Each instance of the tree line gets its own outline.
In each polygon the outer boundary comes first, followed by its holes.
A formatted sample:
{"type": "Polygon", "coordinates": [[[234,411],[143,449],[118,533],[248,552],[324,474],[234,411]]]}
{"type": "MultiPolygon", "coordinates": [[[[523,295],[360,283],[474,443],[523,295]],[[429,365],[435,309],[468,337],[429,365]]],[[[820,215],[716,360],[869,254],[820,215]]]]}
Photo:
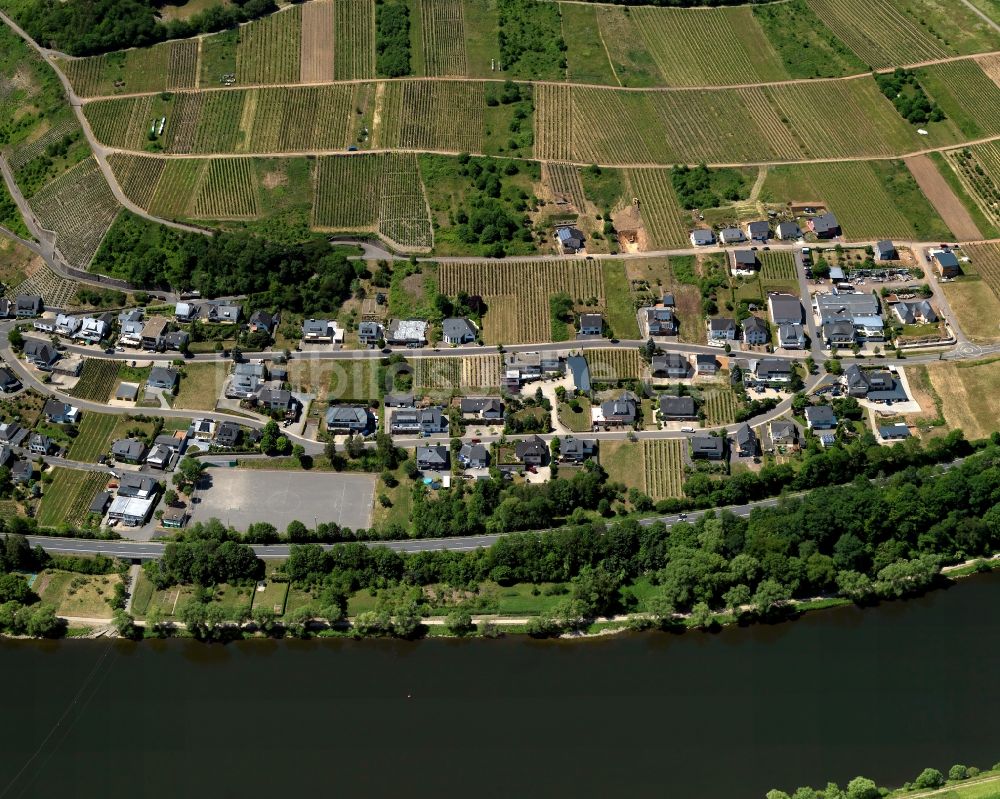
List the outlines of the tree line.
{"type": "MultiPolygon", "coordinates": [[[[891,793],[891,789],[879,787],[872,779],[860,776],[851,780],[843,790],[835,782],[829,782],[825,788],[800,787],[791,795],[782,790],[774,789],[766,793],[766,799],[878,799],[891,793]]],[[[901,787],[903,791],[924,790],[932,790],[942,787],[947,783],[958,784],[981,775],[980,768],[956,764],[949,769],[947,776],[938,769],[931,767],[926,768],[911,782],[907,782],[901,787]]],[[[991,771],[1000,772],[1000,761],[992,766],[991,771]]]]}

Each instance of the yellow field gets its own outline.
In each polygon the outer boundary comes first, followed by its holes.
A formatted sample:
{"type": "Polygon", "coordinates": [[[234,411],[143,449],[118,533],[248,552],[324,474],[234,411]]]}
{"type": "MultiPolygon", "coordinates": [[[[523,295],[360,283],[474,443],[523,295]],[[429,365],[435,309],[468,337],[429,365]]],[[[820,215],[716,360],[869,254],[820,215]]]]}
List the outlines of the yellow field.
{"type": "Polygon", "coordinates": [[[942,284],[942,288],[963,332],[974,342],[985,343],[1000,341],[1000,301],[983,280],[970,279],[956,282],[942,284]]]}
{"type": "Polygon", "coordinates": [[[931,365],[928,370],[932,385],[942,401],[942,411],[947,423],[951,428],[963,430],[967,438],[971,440],[985,437],[1000,429],[1000,398],[996,391],[1000,375],[1000,360],[994,360],[966,363],[944,363],[931,365]]]}

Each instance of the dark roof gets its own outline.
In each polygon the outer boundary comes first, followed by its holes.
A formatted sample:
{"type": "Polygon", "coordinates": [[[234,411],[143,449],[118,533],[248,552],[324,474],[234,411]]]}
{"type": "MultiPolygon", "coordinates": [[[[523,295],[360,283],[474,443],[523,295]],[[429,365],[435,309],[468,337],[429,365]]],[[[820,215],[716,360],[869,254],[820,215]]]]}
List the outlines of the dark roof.
{"type": "Polygon", "coordinates": [[[99,492],[90,505],[88,511],[90,513],[96,513],[103,514],[111,500],[111,493],[108,491],[99,492]]]}
{"type": "Polygon", "coordinates": [[[761,318],[754,316],[750,316],[743,320],[742,325],[744,333],[759,332],[767,333],[767,325],[761,318]]]}
{"type": "Polygon", "coordinates": [[[740,267],[744,266],[753,267],[757,265],[757,256],[755,252],[747,249],[735,250],[733,253],[734,263],[736,267],[740,267]]]}
{"type": "Polygon", "coordinates": [[[768,221],[750,221],[747,226],[749,234],[753,237],[764,236],[770,234],[770,226],[768,221]]]}
{"type": "Polygon", "coordinates": [[[236,442],[239,437],[241,428],[238,424],[228,421],[223,421],[217,429],[215,437],[216,441],[222,444],[231,444],[236,442]]]}
{"type": "Polygon", "coordinates": [[[464,318],[448,318],[443,320],[442,327],[444,338],[455,338],[476,337],[476,330],[468,319],[464,318]]]}
{"type": "Polygon", "coordinates": [[[596,449],[597,444],[596,440],[590,439],[581,439],[571,436],[569,436],[561,442],[560,449],[560,453],[563,458],[584,458],[593,455],[596,449]]]}
{"type": "Polygon", "coordinates": [[[813,230],[817,233],[828,232],[835,230],[839,228],[839,224],[834,214],[829,212],[816,217],[812,221],[813,230]]]}
{"type": "Polygon", "coordinates": [[[488,462],[489,458],[489,453],[487,447],[482,444],[464,443],[459,452],[459,459],[468,462],[488,462]]]}
{"type": "Polygon", "coordinates": [[[804,414],[807,420],[811,422],[836,422],[836,417],[831,407],[826,405],[812,405],[805,408],[804,414]]]}
{"type": "Polygon", "coordinates": [[[418,462],[442,465],[447,465],[449,458],[449,451],[445,446],[439,445],[432,445],[430,446],[418,446],[416,449],[416,458],[418,462]]]}
{"type": "Polygon", "coordinates": [[[958,267],[959,263],[957,258],[953,252],[948,251],[936,253],[935,258],[942,267],[958,267]]]}
{"type": "Polygon", "coordinates": [[[694,436],[690,439],[692,448],[694,454],[711,455],[713,454],[723,456],[725,444],[723,439],[718,437],[703,435],[705,436],[694,436]]]}
{"type": "Polygon", "coordinates": [[[515,453],[516,457],[523,460],[525,456],[532,455],[539,455],[543,456],[548,453],[548,445],[541,439],[537,436],[519,441],[515,445],[515,453]]]}
{"type": "Polygon", "coordinates": [[[583,355],[572,355],[567,358],[567,364],[572,376],[576,390],[584,392],[590,392],[591,388],[589,365],[583,355]]]}
{"type": "Polygon", "coordinates": [[[711,230],[703,229],[696,229],[691,232],[691,239],[697,244],[709,244],[714,242],[714,235],[711,230]]]}
{"type": "Polygon", "coordinates": [[[172,385],[176,383],[178,375],[174,370],[164,367],[154,366],[150,371],[148,381],[149,383],[158,384],[172,385]]]}
{"type": "Polygon", "coordinates": [[[660,397],[659,403],[661,414],[665,417],[669,416],[691,418],[696,418],[696,406],[693,398],[689,396],[676,397],[664,395],[660,397]]]}

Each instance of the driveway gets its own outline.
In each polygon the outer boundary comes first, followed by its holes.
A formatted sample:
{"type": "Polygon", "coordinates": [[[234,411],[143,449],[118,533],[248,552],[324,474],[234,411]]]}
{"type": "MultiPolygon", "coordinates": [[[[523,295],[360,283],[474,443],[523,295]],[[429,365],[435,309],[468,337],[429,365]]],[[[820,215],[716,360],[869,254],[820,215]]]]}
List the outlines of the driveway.
{"type": "Polygon", "coordinates": [[[207,471],[206,487],[200,487],[191,506],[191,521],[205,521],[216,517],[223,523],[244,532],[252,522],[270,522],[281,532],[295,519],[312,528],[319,522],[333,522],[352,529],[368,528],[371,523],[375,482],[375,475],[279,470],[212,468],[207,471]]]}

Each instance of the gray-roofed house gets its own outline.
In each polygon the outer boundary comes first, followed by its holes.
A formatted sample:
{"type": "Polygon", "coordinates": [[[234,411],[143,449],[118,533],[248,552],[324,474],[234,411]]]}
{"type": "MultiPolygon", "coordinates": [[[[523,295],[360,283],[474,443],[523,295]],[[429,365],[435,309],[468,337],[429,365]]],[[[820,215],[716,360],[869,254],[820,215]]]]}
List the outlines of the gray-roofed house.
{"type": "Polygon", "coordinates": [[[103,516],[111,502],[112,497],[110,491],[100,491],[91,503],[88,509],[88,513],[103,516]]]}
{"type": "Polygon", "coordinates": [[[811,405],[805,408],[804,415],[807,423],[807,427],[811,430],[827,430],[836,428],[837,424],[837,419],[831,407],[826,405],[811,405]]]}
{"type": "Polygon", "coordinates": [[[43,301],[41,297],[36,295],[18,295],[15,300],[15,314],[17,318],[25,318],[36,317],[42,314],[44,307],[43,301]]]}
{"type": "Polygon", "coordinates": [[[710,354],[696,354],[696,372],[700,375],[713,375],[717,374],[719,368],[719,364],[715,356],[710,354]]]}
{"type": "Polygon", "coordinates": [[[229,381],[226,391],[227,398],[248,398],[254,396],[263,385],[267,377],[266,367],[262,361],[243,361],[235,365],[233,375],[229,381]]]}
{"type": "Polygon", "coordinates": [[[722,244],[731,244],[740,243],[746,241],[746,237],[741,229],[731,227],[720,230],[719,239],[722,244]]]}
{"type": "Polygon", "coordinates": [[[687,378],[690,374],[690,363],[687,357],[681,354],[672,352],[659,355],[654,355],[651,360],[651,373],[653,377],[660,378],[680,379],[687,378]]]}
{"type": "Polygon", "coordinates": [[[0,298],[0,318],[5,319],[12,317],[14,315],[16,306],[9,300],[5,298],[0,298]]]}
{"type": "Polygon", "coordinates": [[[659,411],[662,420],[691,420],[697,418],[697,412],[696,405],[693,398],[689,396],[682,396],[678,397],[672,396],[664,395],[659,398],[659,411]]]}
{"type": "Polygon", "coordinates": [[[888,240],[882,240],[876,242],[874,246],[874,256],[876,261],[886,261],[897,260],[898,256],[896,249],[892,242],[888,240]]]}
{"type": "Polygon", "coordinates": [[[60,358],[60,353],[47,342],[36,339],[27,339],[24,344],[23,349],[23,354],[26,360],[37,368],[43,371],[49,371],[60,358]]]}
{"type": "Polygon", "coordinates": [[[152,468],[164,470],[168,468],[172,457],[174,453],[170,448],[162,444],[154,444],[147,455],[145,461],[146,465],[152,468]]]}
{"type": "Polygon", "coordinates": [[[154,366],[150,371],[147,381],[147,388],[162,389],[169,391],[173,391],[177,385],[178,379],[178,373],[171,368],[154,366]]]}
{"type": "Polygon", "coordinates": [[[257,396],[257,405],[271,411],[283,411],[287,414],[293,410],[293,398],[290,391],[278,388],[266,388],[260,390],[257,396]]]}
{"type": "Polygon", "coordinates": [[[515,455],[523,464],[531,466],[540,466],[545,464],[549,456],[549,447],[542,439],[536,436],[515,443],[515,455]]]}
{"type": "Polygon", "coordinates": [[[623,391],[618,397],[602,402],[600,406],[600,413],[594,420],[595,425],[605,428],[627,426],[635,423],[637,414],[637,401],[635,395],[627,391],[623,391]]]}
{"type": "Polygon", "coordinates": [[[900,441],[910,438],[911,434],[908,426],[904,423],[897,423],[892,425],[882,426],[878,428],[880,438],[885,441],[900,441]]]}
{"type": "Polygon", "coordinates": [[[848,319],[840,319],[826,322],[822,325],[822,333],[826,346],[831,348],[841,346],[851,346],[856,340],[854,325],[852,321],[848,319]]]}
{"type": "Polygon", "coordinates": [[[710,342],[724,342],[736,340],[737,335],[737,326],[734,319],[727,317],[713,318],[709,320],[708,327],[709,338],[710,342]]]}
{"type": "Polygon", "coordinates": [[[500,399],[493,397],[469,397],[460,399],[460,409],[463,417],[471,417],[491,421],[502,421],[504,416],[504,406],[500,399]]]}
{"type": "Polygon", "coordinates": [[[846,278],[845,272],[843,268],[839,266],[831,266],[830,268],[829,277],[831,281],[835,283],[840,281],[844,281],[846,278]]]}
{"type": "Polygon", "coordinates": [[[585,243],[584,234],[579,230],[571,226],[561,226],[556,228],[556,237],[564,254],[574,254],[583,248],[585,243]]]}
{"type": "Polygon", "coordinates": [[[758,317],[754,316],[749,316],[742,321],[743,338],[746,343],[752,345],[766,345],[770,340],[770,333],[766,322],[758,317]]]}
{"type": "Polygon", "coordinates": [[[258,309],[253,312],[248,321],[248,330],[251,332],[264,332],[271,336],[277,323],[277,315],[263,310],[258,309]]]}
{"type": "Polygon", "coordinates": [[[747,235],[751,241],[765,242],[769,239],[771,231],[769,222],[765,220],[747,222],[747,235]]]}
{"type": "Polygon", "coordinates": [[[112,443],[111,454],[116,461],[133,464],[141,464],[147,451],[146,443],[136,438],[118,439],[112,443]]]}
{"type": "Polygon", "coordinates": [[[693,229],[690,234],[690,240],[693,246],[709,246],[715,243],[715,238],[713,232],[707,229],[693,229]]]}
{"type": "Polygon", "coordinates": [[[675,299],[674,294],[670,293],[663,293],[660,304],[665,308],[675,308],[675,299]]]}
{"type": "Polygon", "coordinates": [[[219,447],[230,449],[238,446],[242,433],[241,427],[236,423],[228,421],[224,421],[218,426],[214,440],[214,444],[219,447]]]}
{"type": "Polygon", "coordinates": [[[365,345],[374,345],[383,339],[383,328],[378,322],[372,321],[363,321],[359,324],[358,331],[359,343],[365,345]]]}
{"type": "Polygon", "coordinates": [[[31,481],[34,476],[34,467],[31,461],[27,459],[17,459],[10,468],[12,481],[16,484],[25,484],[31,481]]]}
{"type": "Polygon", "coordinates": [[[489,466],[489,452],[487,447],[480,443],[464,443],[460,449],[458,455],[459,462],[466,468],[485,468],[489,466]]]}
{"type": "Polygon", "coordinates": [[[57,424],[76,424],[80,418],[80,410],[73,406],[53,398],[46,401],[43,410],[45,416],[48,421],[57,424]]]}
{"type": "Polygon", "coordinates": [[[596,440],[592,439],[581,439],[573,436],[569,436],[561,441],[559,454],[561,460],[571,463],[580,463],[592,457],[596,454],[598,445],[596,440]]]}
{"type": "Polygon", "coordinates": [[[918,300],[916,301],[902,301],[891,304],[891,308],[901,323],[905,325],[932,324],[937,323],[939,318],[931,303],[927,300],[918,300]]]}
{"type": "Polygon", "coordinates": [[[935,254],[936,267],[941,277],[946,278],[952,278],[958,276],[961,271],[958,260],[954,253],[949,251],[943,251],[935,254]]]}
{"type": "Polygon", "coordinates": [[[242,315],[242,307],[238,304],[230,302],[213,300],[205,304],[204,308],[206,320],[209,322],[219,324],[236,324],[240,319],[242,315]]]}
{"type": "Polygon", "coordinates": [[[801,230],[797,222],[792,221],[780,222],[776,227],[776,237],[780,240],[795,240],[801,238],[802,234],[801,230]]]}
{"type": "Polygon", "coordinates": [[[745,423],[737,427],[733,435],[737,452],[740,457],[754,457],[757,453],[757,438],[753,431],[748,424],[745,423]]]}
{"type": "Polygon", "coordinates": [[[697,459],[722,460],[725,456],[725,438],[706,435],[697,435],[690,438],[691,454],[691,458],[697,459]]]}
{"type": "Polygon", "coordinates": [[[154,496],[158,490],[158,484],[156,479],[148,475],[132,472],[125,472],[120,478],[117,493],[119,497],[137,498],[144,499],[154,496]]]}
{"type": "Polygon", "coordinates": [[[791,363],[785,360],[774,358],[762,358],[756,362],[755,375],[756,379],[770,383],[787,383],[792,379],[793,371],[791,363]]]}
{"type": "Polygon", "coordinates": [[[124,382],[118,386],[115,395],[115,399],[121,401],[134,401],[137,399],[139,386],[137,384],[124,382]]]}
{"type": "Polygon", "coordinates": [[[808,223],[810,228],[818,238],[832,238],[838,236],[841,231],[839,223],[834,214],[830,212],[812,218],[808,223]]]}
{"type": "Polygon", "coordinates": [[[458,345],[468,343],[475,342],[477,337],[478,332],[474,325],[466,318],[462,317],[445,318],[442,323],[442,337],[444,342],[448,344],[458,345]]]}
{"type": "Polygon", "coordinates": [[[589,365],[584,356],[580,355],[572,355],[567,358],[567,366],[573,379],[575,390],[585,394],[589,394],[591,390],[591,385],[589,365]]]}
{"type": "Polygon", "coordinates": [[[586,313],[580,315],[579,324],[579,335],[600,336],[603,332],[603,318],[601,314],[596,314],[586,313]]]}
{"type": "Polygon", "coordinates": [[[189,322],[197,318],[199,311],[199,307],[192,303],[182,301],[175,303],[175,318],[180,322],[189,322]]]}
{"type": "Polygon", "coordinates": [[[440,406],[432,406],[424,408],[400,408],[392,414],[390,426],[390,433],[408,433],[415,432],[431,434],[445,432],[448,428],[448,420],[444,415],[440,406]]]}
{"type": "Polygon", "coordinates": [[[185,331],[169,331],[163,337],[163,342],[166,349],[176,351],[181,351],[186,347],[190,340],[190,335],[185,331]]]}
{"type": "Polygon", "coordinates": [[[21,383],[11,370],[5,367],[0,367],[0,393],[12,393],[20,390],[23,387],[21,383]]]}
{"type": "Polygon", "coordinates": [[[404,393],[398,392],[385,395],[384,402],[385,407],[390,408],[412,408],[414,404],[414,398],[412,393],[404,393]]]}
{"type": "Polygon", "coordinates": [[[340,405],[327,408],[325,420],[328,431],[345,431],[354,433],[367,431],[371,424],[371,417],[367,408],[361,405],[340,405]]]}
{"type": "Polygon", "coordinates": [[[20,426],[17,422],[12,421],[0,423],[0,442],[13,447],[21,446],[24,441],[29,435],[30,431],[20,426]]]}
{"type": "Polygon", "coordinates": [[[37,433],[35,433],[30,436],[28,447],[29,451],[34,454],[47,455],[56,449],[54,442],[47,436],[37,433]]]}
{"type": "Polygon", "coordinates": [[[448,448],[442,445],[433,445],[429,446],[420,446],[416,447],[415,454],[417,464],[419,468],[426,470],[443,470],[449,467],[449,453],[448,448]]]}
{"type": "Polygon", "coordinates": [[[780,347],[787,349],[804,349],[806,342],[806,336],[804,326],[800,323],[792,323],[778,326],[778,343],[780,347]]]}
{"type": "Polygon", "coordinates": [[[303,333],[302,337],[303,341],[311,343],[316,342],[331,342],[333,338],[333,327],[329,320],[323,319],[308,319],[303,322],[303,333]]]}
{"type": "Polygon", "coordinates": [[[749,275],[755,273],[759,267],[756,251],[747,249],[733,250],[732,257],[732,272],[736,275],[749,275]]]}
{"type": "Polygon", "coordinates": [[[160,446],[170,450],[171,454],[180,454],[186,446],[187,440],[187,431],[179,431],[174,434],[161,434],[154,439],[154,446],[160,446]]]}
{"type": "Polygon", "coordinates": [[[780,293],[768,293],[768,305],[772,321],[776,325],[798,323],[802,322],[802,307],[798,297],[790,294],[780,293]]]}
{"type": "Polygon", "coordinates": [[[792,421],[786,420],[774,420],[769,423],[769,434],[772,444],[780,446],[793,446],[797,444],[798,438],[798,428],[792,421]]]}
{"type": "Polygon", "coordinates": [[[678,321],[676,316],[671,308],[663,307],[651,307],[646,309],[646,314],[648,333],[649,336],[659,336],[676,335],[678,331],[678,321]]]}

